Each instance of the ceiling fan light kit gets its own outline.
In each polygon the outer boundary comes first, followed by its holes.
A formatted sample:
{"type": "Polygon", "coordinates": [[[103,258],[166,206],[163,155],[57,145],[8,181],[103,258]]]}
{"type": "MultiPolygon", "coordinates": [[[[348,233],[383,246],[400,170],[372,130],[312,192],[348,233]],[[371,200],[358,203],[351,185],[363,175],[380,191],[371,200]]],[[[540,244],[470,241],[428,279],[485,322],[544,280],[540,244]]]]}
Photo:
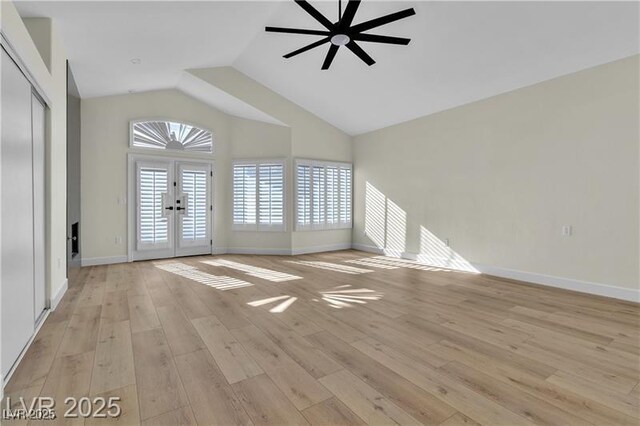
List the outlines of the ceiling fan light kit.
{"type": "Polygon", "coordinates": [[[349,0],[343,14],[340,0],[338,4],[338,21],[333,23],[305,0],[294,0],[297,4],[323,26],[327,30],[314,30],[293,28],[273,27],[268,26],[264,29],[268,32],[324,36],[319,40],[283,56],[287,59],[330,42],[330,46],[322,66],[322,70],[328,70],[340,46],[345,46],[369,66],[376,62],[358,45],[357,41],[402,45],[408,45],[411,39],[405,38],[364,33],[364,32],[407,17],[414,15],[415,11],[413,7],[354,25],[352,23],[361,1],[357,0],[349,0]]]}

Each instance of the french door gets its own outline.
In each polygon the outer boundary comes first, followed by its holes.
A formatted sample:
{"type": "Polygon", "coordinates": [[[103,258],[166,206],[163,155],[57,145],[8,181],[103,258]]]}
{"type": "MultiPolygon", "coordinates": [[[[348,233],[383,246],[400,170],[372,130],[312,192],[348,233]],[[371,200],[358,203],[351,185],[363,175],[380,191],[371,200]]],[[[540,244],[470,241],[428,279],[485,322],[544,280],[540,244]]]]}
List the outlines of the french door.
{"type": "Polygon", "coordinates": [[[213,210],[211,189],[212,185],[212,163],[155,158],[136,158],[134,162],[135,175],[135,242],[132,254],[132,260],[136,260],[205,254],[212,253],[212,218],[213,210]]]}

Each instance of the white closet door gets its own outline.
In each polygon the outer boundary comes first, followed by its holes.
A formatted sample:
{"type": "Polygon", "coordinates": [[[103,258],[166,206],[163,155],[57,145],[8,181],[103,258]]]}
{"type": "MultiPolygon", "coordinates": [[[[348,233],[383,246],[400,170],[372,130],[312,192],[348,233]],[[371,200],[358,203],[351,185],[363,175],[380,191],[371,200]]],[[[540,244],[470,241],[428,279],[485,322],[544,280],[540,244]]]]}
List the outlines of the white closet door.
{"type": "Polygon", "coordinates": [[[173,161],[156,161],[150,162],[142,161],[136,163],[136,251],[133,259],[146,259],[168,257],[174,256],[174,235],[175,197],[173,171],[173,161]]]}
{"type": "Polygon", "coordinates": [[[32,95],[32,131],[33,153],[33,209],[34,253],[34,321],[37,321],[45,309],[46,305],[45,276],[45,177],[44,173],[45,165],[45,107],[35,95],[32,95]]]}
{"type": "Polygon", "coordinates": [[[211,164],[177,162],[177,181],[176,213],[177,227],[177,239],[176,256],[191,255],[211,253],[211,164]]]}
{"type": "Polygon", "coordinates": [[[31,107],[31,86],[19,69],[4,50],[1,49],[1,118],[2,122],[1,143],[1,260],[2,304],[1,313],[2,330],[1,355],[3,376],[7,374],[34,331],[34,294],[33,193],[31,107]]]}

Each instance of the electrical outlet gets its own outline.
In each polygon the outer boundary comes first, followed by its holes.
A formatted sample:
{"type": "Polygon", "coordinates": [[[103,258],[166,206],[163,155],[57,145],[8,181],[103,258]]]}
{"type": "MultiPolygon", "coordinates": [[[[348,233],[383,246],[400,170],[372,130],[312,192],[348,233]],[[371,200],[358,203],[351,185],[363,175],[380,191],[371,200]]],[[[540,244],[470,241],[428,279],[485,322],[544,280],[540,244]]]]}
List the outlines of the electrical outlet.
{"type": "Polygon", "coordinates": [[[562,228],[562,236],[571,236],[572,234],[572,226],[570,225],[563,225],[562,228]]]}
{"type": "Polygon", "coordinates": [[[445,238],[444,242],[447,247],[450,247],[450,242],[449,238],[445,238]]]}
{"type": "Polygon", "coordinates": [[[120,236],[116,236],[115,239],[115,244],[121,244],[122,242],[122,237],[120,236]]]}

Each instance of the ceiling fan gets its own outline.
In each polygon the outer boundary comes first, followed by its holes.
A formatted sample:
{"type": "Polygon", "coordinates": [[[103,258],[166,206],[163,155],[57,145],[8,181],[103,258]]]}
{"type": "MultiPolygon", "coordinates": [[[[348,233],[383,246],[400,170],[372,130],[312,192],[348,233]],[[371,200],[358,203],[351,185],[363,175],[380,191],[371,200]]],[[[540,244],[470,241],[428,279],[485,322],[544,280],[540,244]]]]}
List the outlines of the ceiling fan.
{"type": "Polygon", "coordinates": [[[354,25],[352,23],[361,1],[357,0],[349,0],[343,15],[341,1],[338,1],[338,21],[333,23],[305,0],[295,0],[296,3],[322,25],[327,30],[317,30],[290,28],[274,27],[266,26],[265,31],[273,32],[324,36],[317,41],[285,55],[287,59],[327,43],[331,43],[321,69],[328,70],[340,46],[345,46],[369,66],[376,62],[358,45],[357,41],[402,45],[408,45],[411,39],[364,33],[365,31],[414,15],[416,10],[410,8],[354,25]]]}

